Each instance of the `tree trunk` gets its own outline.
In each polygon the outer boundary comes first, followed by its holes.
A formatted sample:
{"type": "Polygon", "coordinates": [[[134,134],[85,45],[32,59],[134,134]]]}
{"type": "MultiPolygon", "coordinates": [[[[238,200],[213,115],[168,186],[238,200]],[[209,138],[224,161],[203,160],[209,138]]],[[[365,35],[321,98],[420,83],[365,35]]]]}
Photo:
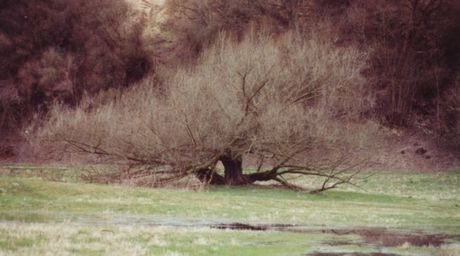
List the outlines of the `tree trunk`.
{"type": "Polygon", "coordinates": [[[195,175],[201,182],[206,183],[212,185],[217,185],[238,186],[251,184],[257,181],[266,181],[275,179],[276,181],[277,175],[276,170],[271,170],[263,172],[254,173],[250,174],[243,174],[243,160],[241,155],[234,155],[227,152],[227,153],[219,157],[219,161],[223,164],[224,168],[224,176],[217,174],[214,168],[210,169],[206,168],[197,170],[195,171],[195,175]]]}
{"type": "Polygon", "coordinates": [[[248,184],[248,180],[246,176],[243,174],[242,162],[242,158],[243,157],[239,156],[234,157],[229,155],[224,155],[219,158],[219,159],[222,163],[224,167],[224,179],[225,185],[244,185],[248,184]]]}

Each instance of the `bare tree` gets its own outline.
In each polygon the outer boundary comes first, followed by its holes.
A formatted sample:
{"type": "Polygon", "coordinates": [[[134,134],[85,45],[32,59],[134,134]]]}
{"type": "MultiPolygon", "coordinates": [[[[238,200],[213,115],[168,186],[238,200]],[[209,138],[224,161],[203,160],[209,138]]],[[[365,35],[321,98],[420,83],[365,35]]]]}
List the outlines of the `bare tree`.
{"type": "Polygon", "coordinates": [[[202,57],[199,65],[178,71],[166,81],[167,93],[158,93],[152,84],[147,83],[126,93],[118,100],[93,108],[82,106],[75,110],[55,108],[50,119],[35,135],[41,148],[88,153],[101,156],[136,168],[136,174],[154,175],[157,182],[167,181],[195,174],[202,182],[211,184],[242,185],[271,180],[292,188],[297,188],[286,177],[311,175],[325,177],[319,191],[330,189],[342,184],[352,184],[361,167],[368,163],[368,154],[364,153],[370,137],[375,134],[377,127],[374,123],[362,120],[361,116],[370,106],[372,98],[363,94],[361,88],[366,80],[360,74],[365,62],[365,54],[353,48],[337,48],[324,36],[314,32],[307,41],[292,33],[275,40],[267,36],[250,36],[238,45],[221,36],[217,44],[202,57]],[[248,158],[255,160],[254,171],[245,174],[243,161],[248,158]],[[219,175],[217,167],[220,162],[224,168],[224,175],[219,175]]]}

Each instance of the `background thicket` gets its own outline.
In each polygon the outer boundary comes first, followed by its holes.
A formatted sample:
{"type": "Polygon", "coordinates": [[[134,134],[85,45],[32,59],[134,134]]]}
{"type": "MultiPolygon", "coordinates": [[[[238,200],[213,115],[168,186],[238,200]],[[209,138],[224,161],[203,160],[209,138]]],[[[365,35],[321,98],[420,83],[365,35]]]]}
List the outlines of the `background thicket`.
{"type": "Polygon", "coordinates": [[[34,113],[46,113],[48,108],[53,101],[60,101],[74,106],[85,92],[92,95],[103,89],[124,87],[139,80],[147,74],[151,67],[151,60],[143,49],[141,41],[142,24],[136,21],[136,17],[126,2],[105,0],[87,1],[69,1],[47,0],[30,1],[24,0],[5,0],[0,3],[0,125],[1,129],[18,129],[19,125],[30,120],[34,113]]]}
{"type": "Polygon", "coordinates": [[[457,1],[441,0],[412,0],[396,1],[392,0],[372,1],[351,0],[331,1],[324,0],[260,1],[230,1],[210,0],[206,1],[177,0],[168,2],[167,9],[171,18],[165,23],[163,29],[173,36],[168,38],[172,41],[172,56],[183,61],[188,58],[194,59],[203,49],[213,44],[219,32],[226,31],[238,42],[247,31],[265,29],[276,36],[292,29],[303,32],[313,28],[319,29],[325,34],[333,35],[331,39],[337,47],[352,45],[368,50],[371,56],[365,73],[368,80],[368,88],[363,89],[376,96],[376,102],[374,110],[368,113],[368,117],[375,118],[384,125],[392,127],[416,129],[439,137],[453,139],[458,132],[459,112],[454,99],[458,88],[458,83],[460,56],[460,5],[457,1]]]}
{"type": "MultiPolygon", "coordinates": [[[[236,46],[259,34],[282,46],[287,34],[294,34],[303,41],[319,40],[335,51],[346,52],[351,48],[366,56],[360,64],[359,73],[365,81],[353,91],[368,104],[354,116],[360,122],[372,121],[386,128],[420,134],[438,144],[450,146],[450,150],[459,150],[460,96],[460,4],[454,0],[383,0],[379,1],[349,0],[332,1],[328,0],[256,0],[252,1],[240,0],[231,1],[215,0],[168,0],[157,12],[142,16],[132,8],[132,2],[102,0],[94,1],[60,1],[56,0],[20,1],[5,0],[0,3],[0,103],[0,126],[5,130],[21,131],[38,112],[45,117],[54,101],[85,113],[125,94],[122,88],[140,84],[141,90],[153,90],[156,96],[151,98],[169,98],[172,90],[182,91],[189,82],[177,81],[178,74],[191,70],[199,73],[207,56],[218,47],[236,46]],[[84,94],[90,103],[79,103],[84,94]],[[100,97],[99,91],[114,90],[100,97]]],[[[332,78],[339,68],[333,64],[325,68],[332,78]]],[[[326,75],[315,81],[319,84],[331,84],[326,75]]],[[[303,78],[303,72],[289,74],[294,80],[303,78]]],[[[208,106],[210,99],[205,97],[198,106],[208,106]]],[[[189,81],[199,79],[191,75],[181,77],[189,81]]],[[[335,104],[343,99],[333,98],[331,105],[335,104]]],[[[351,108],[343,113],[355,113],[351,108]]]]}

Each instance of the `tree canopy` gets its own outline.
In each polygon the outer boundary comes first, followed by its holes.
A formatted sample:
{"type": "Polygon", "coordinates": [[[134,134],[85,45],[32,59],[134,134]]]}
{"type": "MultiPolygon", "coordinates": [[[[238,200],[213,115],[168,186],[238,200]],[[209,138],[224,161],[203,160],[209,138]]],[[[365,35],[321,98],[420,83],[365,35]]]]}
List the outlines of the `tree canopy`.
{"type": "Polygon", "coordinates": [[[165,91],[160,92],[155,85],[148,82],[124,95],[118,100],[92,108],[81,107],[75,110],[56,110],[46,125],[38,133],[46,148],[62,149],[104,156],[111,160],[121,161],[163,181],[194,175],[204,183],[234,185],[250,184],[256,181],[275,180],[287,186],[292,186],[283,178],[290,174],[324,176],[326,181],[324,188],[341,183],[350,183],[367,157],[363,150],[368,144],[367,135],[375,131],[377,124],[358,118],[372,105],[372,99],[361,94],[365,79],[361,74],[366,58],[365,54],[351,47],[345,48],[332,47],[331,41],[314,33],[307,40],[292,32],[276,40],[267,35],[254,35],[246,38],[243,42],[236,43],[222,36],[217,45],[205,53],[196,67],[180,69],[166,81],[165,91]],[[243,158],[256,160],[255,170],[247,174],[243,173],[243,158]],[[220,161],[224,167],[224,174],[220,175],[216,167],[220,161]]]}

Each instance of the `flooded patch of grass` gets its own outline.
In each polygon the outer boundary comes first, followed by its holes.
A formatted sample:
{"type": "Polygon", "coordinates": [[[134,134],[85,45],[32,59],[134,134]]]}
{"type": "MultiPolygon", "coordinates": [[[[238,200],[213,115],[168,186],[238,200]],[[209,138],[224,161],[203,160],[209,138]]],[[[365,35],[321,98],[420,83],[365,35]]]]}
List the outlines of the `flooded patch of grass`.
{"type": "Polygon", "coordinates": [[[433,255],[440,251],[454,251],[457,244],[442,240],[442,244],[437,244],[438,235],[374,229],[326,229],[322,227],[307,227],[274,225],[270,230],[270,225],[254,224],[241,224],[228,223],[228,227],[237,227],[242,229],[224,229],[201,225],[191,225],[179,226],[126,224],[126,225],[107,224],[95,225],[75,222],[61,223],[24,223],[2,222],[0,226],[0,252],[18,255],[39,255],[51,252],[55,255],[61,255],[70,253],[76,255],[169,255],[173,253],[180,255],[386,255],[433,255]],[[398,240],[387,240],[391,236],[395,236],[398,240]],[[414,241],[414,245],[407,244],[414,241]],[[257,227],[256,231],[251,229],[257,227]]]}
{"type": "Polygon", "coordinates": [[[220,187],[197,191],[182,189],[155,189],[78,183],[70,180],[56,182],[44,177],[0,174],[0,254],[13,255],[71,254],[82,255],[291,255],[377,255],[440,255],[445,256],[460,255],[460,192],[458,188],[458,173],[434,174],[417,174],[403,173],[400,181],[397,174],[386,173],[362,185],[367,189],[344,188],[318,195],[281,189],[256,186],[237,188],[220,187]]]}

